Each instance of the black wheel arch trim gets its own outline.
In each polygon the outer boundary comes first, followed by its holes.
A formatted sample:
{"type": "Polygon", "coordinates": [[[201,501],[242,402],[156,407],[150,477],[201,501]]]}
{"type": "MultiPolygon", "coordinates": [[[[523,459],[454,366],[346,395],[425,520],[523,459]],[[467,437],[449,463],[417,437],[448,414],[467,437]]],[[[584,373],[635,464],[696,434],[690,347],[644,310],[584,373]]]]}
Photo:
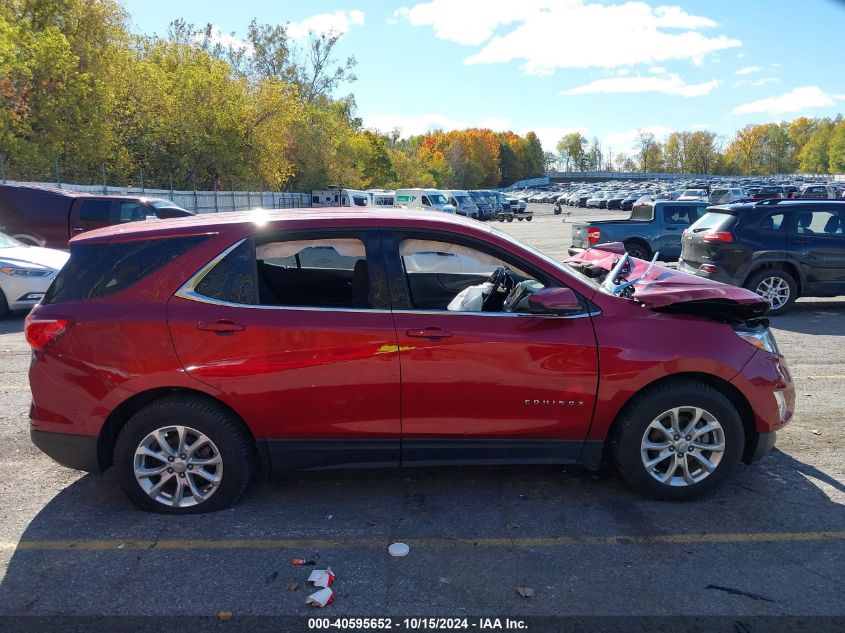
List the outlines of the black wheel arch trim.
{"type": "Polygon", "coordinates": [[[806,287],[806,276],[802,266],[788,253],[774,254],[770,252],[765,255],[757,257],[753,254],[746,271],[738,285],[743,286],[747,283],[748,279],[762,270],[769,267],[774,268],[784,268],[794,277],[798,286],[799,294],[802,288],[806,287]]]}

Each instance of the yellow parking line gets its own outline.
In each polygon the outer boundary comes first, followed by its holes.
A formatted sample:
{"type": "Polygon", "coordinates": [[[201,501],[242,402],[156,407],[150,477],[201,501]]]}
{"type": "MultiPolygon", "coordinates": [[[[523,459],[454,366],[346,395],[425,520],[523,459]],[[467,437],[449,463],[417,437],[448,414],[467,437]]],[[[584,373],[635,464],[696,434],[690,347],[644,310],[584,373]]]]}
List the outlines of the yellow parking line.
{"type": "MultiPolygon", "coordinates": [[[[413,546],[438,547],[463,546],[492,547],[554,547],[584,545],[650,544],[685,544],[838,541],[845,540],[845,531],[815,531],[810,532],[676,534],[662,535],[559,536],[554,537],[474,538],[411,538],[402,540],[413,546]]],[[[388,544],[387,539],[367,538],[331,539],[232,539],[210,540],[206,539],[152,540],[119,539],[107,540],[37,540],[16,542],[0,540],[0,551],[77,551],[144,550],[228,550],[249,549],[258,550],[279,549],[297,551],[315,549],[381,548],[388,544]]]]}

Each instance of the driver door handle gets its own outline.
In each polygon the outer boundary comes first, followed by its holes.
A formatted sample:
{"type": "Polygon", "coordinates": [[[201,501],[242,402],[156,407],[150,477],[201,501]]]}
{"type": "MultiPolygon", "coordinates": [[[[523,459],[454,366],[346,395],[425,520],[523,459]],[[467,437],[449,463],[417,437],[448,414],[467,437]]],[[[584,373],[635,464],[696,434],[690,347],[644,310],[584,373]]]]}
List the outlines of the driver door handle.
{"type": "Polygon", "coordinates": [[[423,338],[430,342],[435,342],[444,338],[448,338],[452,336],[451,332],[442,329],[438,327],[427,327],[423,329],[413,329],[405,331],[407,336],[413,338],[423,338]]]}

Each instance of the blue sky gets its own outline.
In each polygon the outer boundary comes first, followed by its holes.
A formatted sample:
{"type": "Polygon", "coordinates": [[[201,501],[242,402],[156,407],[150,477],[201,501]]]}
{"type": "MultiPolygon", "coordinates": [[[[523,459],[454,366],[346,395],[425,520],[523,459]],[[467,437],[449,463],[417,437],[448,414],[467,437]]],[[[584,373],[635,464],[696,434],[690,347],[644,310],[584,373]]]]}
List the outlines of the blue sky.
{"type": "Polygon", "coordinates": [[[226,39],[231,32],[242,38],[252,17],[266,23],[290,23],[289,33],[296,36],[330,28],[344,33],[338,47],[338,56],[355,55],[358,81],[343,90],[354,92],[364,125],[386,131],[398,126],[406,136],[436,127],[445,129],[478,126],[521,133],[534,129],[550,152],[560,137],[572,129],[597,138],[614,153],[630,150],[638,128],[653,130],[659,138],[674,130],[712,129],[729,140],[735,130],[747,124],[791,119],[800,116],[832,116],[845,110],[845,3],[832,0],[732,0],[637,2],[578,0],[432,0],[414,1],[326,0],[261,2],[212,0],[123,0],[137,32],[164,33],[171,19],[182,18],[199,26],[212,23],[226,39]]]}

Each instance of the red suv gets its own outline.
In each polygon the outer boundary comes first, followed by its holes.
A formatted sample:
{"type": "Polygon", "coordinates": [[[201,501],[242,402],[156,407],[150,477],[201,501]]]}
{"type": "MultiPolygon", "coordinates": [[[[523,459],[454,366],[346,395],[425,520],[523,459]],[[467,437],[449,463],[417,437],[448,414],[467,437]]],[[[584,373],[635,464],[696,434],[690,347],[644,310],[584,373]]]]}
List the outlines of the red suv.
{"type": "Polygon", "coordinates": [[[203,512],[227,507],[242,495],[253,473],[358,466],[579,463],[596,470],[605,456],[612,457],[626,480],[644,495],[665,499],[687,499],[716,487],[741,460],[751,463],[773,448],[776,431],[791,419],[794,401],[793,383],[763,316],[769,304],[753,293],[630,258],[620,244],[606,244],[559,263],[495,229],[443,213],[323,210],[208,215],[94,230],[71,241],[69,261],[25,323],[26,337],[34,351],[30,372],[32,440],[41,450],[68,467],[97,472],[114,465],[128,497],[144,509],[173,513],[203,512]]]}

